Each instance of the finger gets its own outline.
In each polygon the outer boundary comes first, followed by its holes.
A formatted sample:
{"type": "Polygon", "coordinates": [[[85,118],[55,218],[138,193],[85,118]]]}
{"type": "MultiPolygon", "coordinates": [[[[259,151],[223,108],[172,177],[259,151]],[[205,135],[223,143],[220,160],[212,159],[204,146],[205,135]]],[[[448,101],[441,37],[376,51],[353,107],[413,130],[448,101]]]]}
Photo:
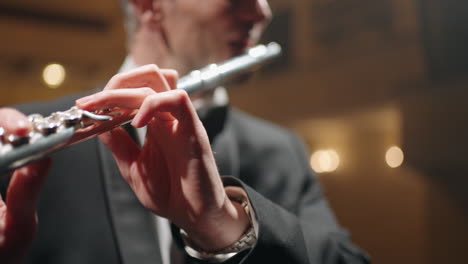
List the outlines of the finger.
{"type": "Polygon", "coordinates": [[[30,123],[25,115],[18,111],[14,109],[10,108],[2,108],[0,111],[0,127],[3,127],[8,134],[15,134],[21,136],[27,135],[30,130],[30,123]]]}
{"type": "Polygon", "coordinates": [[[144,100],[142,105],[131,123],[135,127],[141,127],[147,124],[153,117],[158,115],[159,118],[168,121],[173,121],[169,118],[173,117],[178,120],[185,128],[195,128],[199,120],[198,116],[186,92],[181,90],[173,90],[168,92],[155,94],[149,96],[144,100]],[[166,115],[162,116],[157,114],[169,112],[172,116],[166,115]]]}
{"type": "Polygon", "coordinates": [[[145,87],[149,87],[157,92],[161,92],[166,91],[170,89],[175,86],[169,83],[169,81],[174,83],[174,79],[177,80],[177,72],[174,70],[162,70],[157,66],[153,64],[149,64],[131,70],[126,72],[120,73],[112,77],[104,89],[105,90],[119,89],[126,88],[145,87]],[[168,78],[170,80],[165,80],[168,78]]]}
{"type": "Polygon", "coordinates": [[[7,205],[7,215],[10,221],[17,224],[26,223],[30,223],[31,221],[35,221],[36,205],[39,198],[40,189],[44,182],[51,165],[51,159],[45,159],[40,161],[19,169],[14,172],[7,193],[7,197],[6,201],[7,205]]]}
{"type": "MultiPolygon", "coordinates": [[[[6,206],[4,202],[1,193],[0,196],[0,219],[2,219],[2,213],[4,212],[3,208],[6,206]]],[[[2,230],[0,226],[0,232],[1,234],[1,230],[2,230]]],[[[0,223],[1,225],[1,221],[0,223]]]]}
{"type": "Polygon", "coordinates": [[[45,179],[51,164],[50,159],[46,159],[15,171],[11,180],[7,194],[5,214],[3,218],[5,220],[3,233],[3,248],[7,254],[11,259],[18,258],[24,254],[24,250],[29,246],[37,230],[37,224],[36,207],[40,189],[45,179]]]}
{"type": "MultiPolygon", "coordinates": [[[[0,193],[0,248],[3,243],[4,245],[5,237],[4,235],[5,231],[5,220],[6,206],[2,198],[2,196],[0,193]]],[[[0,251],[1,253],[1,248],[0,251]]]]}
{"type": "Polygon", "coordinates": [[[171,90],[173,90],[177,89],[178,73],[176,70],[168,69],[161,69],[161,71],[167,82],[171,90]]]}
{"type": "MultiPolygon", "coordinates": [[[[161,71],[165,78],[170,88],[170,90],[174,90],[177,89],[178,76],[178,72],[174,70],[170,69],[161,69],[161,71]]],[[[168,113],[160,113],[159,116],[159,118],[161,118],[165,120],[173,120],[173,117],[168,113]]]]}
{"type": "Polygon", "coordinates": [[[79,108],[91,111],[111,108],[116,107],[134,109],[138,109],[146,97],[156,93],[150,88],[136,88],[134,89],[127,89],[109,90],[105,90],[89,96],[81,98],[75,102],[79,108]]]}
{"type": "Polygon", "coordinates": [[[133,162],[137,159],[140,152],[140,148],[135,142],[122,127],[120,127],[113,130],[109,133],[100,134],[99,138],[111,151],[115,159],[122,174],[127,181],[131,185],[131,181],[128,177],[133,162]]]}

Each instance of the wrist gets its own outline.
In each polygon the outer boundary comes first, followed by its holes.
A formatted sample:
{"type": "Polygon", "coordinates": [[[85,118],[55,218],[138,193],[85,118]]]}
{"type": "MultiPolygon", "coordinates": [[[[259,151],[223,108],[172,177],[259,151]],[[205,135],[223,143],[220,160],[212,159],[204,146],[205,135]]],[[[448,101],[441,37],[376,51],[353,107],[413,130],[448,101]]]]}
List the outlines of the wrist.
{"type": "Polygon", "coordinates": [[[212,220],[213,225],[207,225],[201,228],[197,228],[192,230],[185,230],[187,242],[191,245],[198,249],[209,252],[215,252],[230,246],[240,239],[252,226],[251,220],[244,207],[241,203],[227,199],[223,208],[223,212],[219,214],[217,218],[212,220]]]}

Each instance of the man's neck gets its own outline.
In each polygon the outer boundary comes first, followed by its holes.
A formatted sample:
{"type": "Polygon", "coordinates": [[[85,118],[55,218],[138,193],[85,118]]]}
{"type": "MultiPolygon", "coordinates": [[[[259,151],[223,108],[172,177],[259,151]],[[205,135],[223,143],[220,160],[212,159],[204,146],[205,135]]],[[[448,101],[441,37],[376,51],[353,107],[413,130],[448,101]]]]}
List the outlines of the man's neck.
{"type": "Polygon", "coordinates": [[[173,69],[177,70],[180,76],[184,76],[193,70],[190,66],[179,58],[176,59],[164,36],[163,32],[155,33],[153,29],[142,26],[134,35],[134,37],[129,48],[129,55],[132,57],[135,64],[140,65],[155,64],[162,68],[173,69]]]}

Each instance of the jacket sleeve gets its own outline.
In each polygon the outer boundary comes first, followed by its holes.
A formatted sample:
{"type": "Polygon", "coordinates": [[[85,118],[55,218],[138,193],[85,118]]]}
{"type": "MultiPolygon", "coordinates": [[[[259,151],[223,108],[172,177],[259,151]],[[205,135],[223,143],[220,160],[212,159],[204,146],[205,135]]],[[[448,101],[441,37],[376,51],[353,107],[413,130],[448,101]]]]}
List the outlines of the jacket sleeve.
{"type": "Polygon", "coordinates": [[[370,263],[369,258],[359,249],[353,245],[345,231],[339,229],[331,215],[328,207],[322,197],[315,197],[312,191],[303,202],[300,214],[296,215],[277,205],[237,179],[228,176],[224,180],[226,185],[243,187],[248,194],[250,202],[257,217],[259,228],[258,240],[254,248],[245,254],[241,254],[241,258],[237,257],[232,259],[227,263],[315,263],[319,264],[370,263]]]}
{"type": "Polygon", "coordinates": [[[234,177],[224,177],[222,182],[226,185],[243,187],[246,191],[258,221],[259,227],[259,235],[257,243],[250,251],[235,257],[228,262],[231,263],[302,263],[333,264],[350,263],[370,263],[369,257],[352,243],[347,233],[339,227],[331,210],[323,194],[315,175],[311,170],[304,145],[295,135],[288,133],[287,148],[283,145],[279,150],[280,154],[263,155],[262,160],[272,159],[266,162],[275,167],[280,166],[287,172],[282,175],[273,175],[274,181],[267,175],[261,175],[262,179],[251,186],[234,177]],[[274,197],[277,196],[288,198],[290,206],[283,204],[279,201],[286,199],[274,197]],[[264,192],[261,185],[273,186],[269,190],[264,192]],[[295,170],[291,168],[285,169],[289,166],[295,166],[295,170]],[[287,174],[292,171],[297,175],[287,174]],[[281,157],[279,161],[275,156],[281,157]],[[290,157],[285,160],[285,155],[290,157]],[[292,184],[296,188],[290,188],[292,184]]]}

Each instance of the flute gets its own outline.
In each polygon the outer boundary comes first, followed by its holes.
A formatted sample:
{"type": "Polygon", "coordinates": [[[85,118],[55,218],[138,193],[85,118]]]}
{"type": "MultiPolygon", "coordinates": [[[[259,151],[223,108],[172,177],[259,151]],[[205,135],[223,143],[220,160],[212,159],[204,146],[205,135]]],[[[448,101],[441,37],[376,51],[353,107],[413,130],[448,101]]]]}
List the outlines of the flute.
{"type": "MultiPolygon", "coordinates": [[[[12,134],[6,134],[4,129],[0,127],[0,175],[23,166],[47,156],[59,150],[73,145],[130,122],[138,110],[134,109],[109,109],[91,112],[73,107],[65,111],[55,112],[46,117],[35,114],[28,116],[32,124],[32,131],[26,136],[20,136],[12,134]]],[[[244,74],[255,71],[262,66],[270,62],[281,54],[281,48],[277,43],[273,42],[266,45],[259,45],[250,49],[244,54],[230,59],[220,64],[211,64],[199,70],[194,71],[179,79],[176,89],[183,89],[191,96],[208,92],[219,86],[234,81],[244,74]]]]}

